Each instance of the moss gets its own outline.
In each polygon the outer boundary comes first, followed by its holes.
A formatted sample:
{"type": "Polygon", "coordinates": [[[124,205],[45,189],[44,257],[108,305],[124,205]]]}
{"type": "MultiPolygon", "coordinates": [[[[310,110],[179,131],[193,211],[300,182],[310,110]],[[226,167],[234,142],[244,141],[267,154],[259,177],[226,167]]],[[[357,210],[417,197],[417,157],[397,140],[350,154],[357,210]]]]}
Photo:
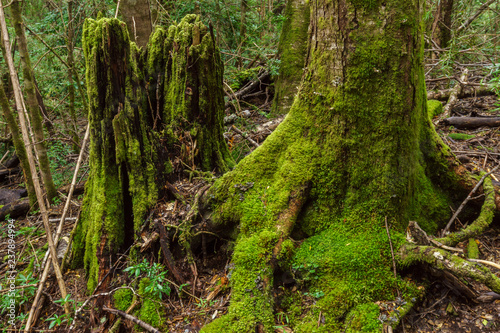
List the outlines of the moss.
{"type": "Polygon", "coordinates": [[[118,289],[113,295],[114,304],[115,308],[122,311],[126,311],[130,306],[132,304],[133,298],[133,292],[129,289],[118,289]]]}
{"type": "Polygon", "coordinates": [[[366,303],[368,304],[363,304],[352,309],[346,319],[346,322],[350,323],[346,332],[380,332],[382,329],[382,324],[379,319],[380,312],[379,308],[376,304],[372,303],[366,303]]]}
{"type": "Polygon", "coordinates": [[[471,135],[464,133],[451,133],[447,135],[449,138],[454,140],[463,141],[471,139],[475,137],[475,135],[471,135]]]}
{"type": "Polygon", "coordinates": [[[479,257],[479,250],[478,245],[475,239],[474,238],[470,238],[468,241],[467,252],[467,257],[471,259],[478,259],[479,257]]]}
{"type": "Polygon", "coordinates": [[[138,312],[138,318],[143,321],[149,324],[158,329],[163,330],[165,323],[165,318],[164,307],[157,301],[161,301],[157,298],[151,298],[151,296],[145,292],[145,288],[149,285],[150,281],[148,278],[142,278],[139,284],[139,295],[143,296],[142,301],[141,307],[138,312]]]}
{"type": "Polygon", "coordinates": [[[431,119],[436,116],[440,115],[443,111],[443,107],[441,102],[436,100],[428,100],[427,103],[428,112],[429,116],[431,119]]]}

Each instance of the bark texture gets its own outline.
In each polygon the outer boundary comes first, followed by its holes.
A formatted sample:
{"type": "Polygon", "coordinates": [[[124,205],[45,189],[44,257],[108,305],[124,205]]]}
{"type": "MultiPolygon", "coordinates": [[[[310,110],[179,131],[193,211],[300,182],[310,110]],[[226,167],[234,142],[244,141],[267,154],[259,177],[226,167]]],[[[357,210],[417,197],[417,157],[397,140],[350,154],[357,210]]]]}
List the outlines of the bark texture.
{"type": "Polygon", "coordinates": [[[288,113],[298,91],[302,76],[307,54],[308,30],[310,19],[310,5],[308,1],[302,0],[288,0],[285,11],[286,20],[283,25],[280,40],[278,51],[280,58],[280,72],[275,84],[275,94],[272,109],[272,113],[276,115],[288,113]]]}
{"type": "Polygon", "coordinates": [[[167,31],[160,28],[153,35],[148,49],[138,49],[135,43],[130,42],[126,24],[115,19],[87,20],[84,25],[83,42],[87,70],[86,74],[89,102],[89,120],[91,128],[90,161],[91,170],[87,184],[80,223],[74,237],[73,261],[75,265],[84,265],[89,273],[88,287],[91,291],[110,268],[110,261],[120,248],[130,245],[141,226],[146,211],[155,203],[159,189],[158,182],[175,176],[174,170],[182,172],[183,165],[188,165],[193,169],[226,171],[230,162],[228,150],[222,137],[223,94],[222,87],[222,65],[212,37],[196,16],[192,15],[182,20],[178,26],[173,26],[167,31]],[[189,150],[188,158],[180,154],[189,150]]]}
{"type": "Polygon", "coordinates": [[[275,304],[288,315],[293,332],[377,331],[382,328],[375,300],[395,300],[397,285],[407,300],[418,295],[416,285],[393,277],[391,256],[384,221],[386,217],[393,228],[392,241],[398,248],[404,241],[403,233],[410,218],[431,233],[449,217],[450,193],[461,194],[460,181],[448,161],[453,156],[436,134],[427,113],[423,68],[423,28],[421,24],[422,2],[395,0],[382,2],[374,1],[311,1],[309,46],[305,72],[299,92],[286,118],[261,146],[215,183],[207,197],[215,223],[237,232],[231,271],[231,301],[228,314],[206,326],[203,332],[273,332],[275,304]],[[277,305],[273,297],[273,284],[280,284],[279,271],[288,272],[300,286],[308,290],[308,295],[289,289],[277,305]],[[303,299],[316,302],[313,308],[303,299]]]}
{"type": "Polygon", "coordinates": [[[149,0],[121,0],[119,10],[127,26],[131,41],[133,41],[140,47],[145,47],[152,32],[152,26],[149,0]]]}

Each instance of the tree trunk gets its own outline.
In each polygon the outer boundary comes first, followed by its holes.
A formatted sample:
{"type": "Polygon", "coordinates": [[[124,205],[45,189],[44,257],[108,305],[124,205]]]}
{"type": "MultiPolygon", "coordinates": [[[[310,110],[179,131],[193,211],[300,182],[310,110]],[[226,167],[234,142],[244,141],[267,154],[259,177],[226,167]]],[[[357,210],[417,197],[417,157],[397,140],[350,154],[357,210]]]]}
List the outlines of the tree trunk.
{"type": "MultiPolygon", "coordinates": [[[[168,31],[158,27],[153,35],[146,50],[138,49],[129,39],[125,24],[115,19],[87,20],[84,26],[83,42],[87,71],[86,77],[90,104],[89,118],[91,129],[90,160],[91,172],[87,182],[80,224],[75,232],[73,258],[74,265],[84,264],[89,273],[88,287],[91,291],[110,268],[110,261],[120,248],[130,245],[141,226],[146,212],[154,203],[165,180],[175,178],[188,165],[191,170],[226,171],[232,163],[222,135],[223,104],[222,75],[222,62],[216,48],[214,38],[196,16],[190,15],[183,19],[178,26],[171,26],[168,31]]],[[[105,282],[101,288],[106,288],[105,282]]]]}
{"type": "Polygon", "coordinates": [[[68,52],[67,56],[68,72],[68,94],[69,104],[68,106],[70,118],[70,134],[73,141],[72,147],[74,152],[79,152],[79,138],[77,128],[77,118],[75,108],[75,90],[73,78],[74,62],[74,55],[73,57],[74,46],[73,42],[74,36],[73,11],[73,0],[68,0],[67,4],[68,16],[68,21],[66,37],[66,43],[68,52]]]}
{"type": "Polygon", "coordinates": [[[28,191],[29,203],[32,206],[36,204],[37,200],[29,164],[27,157],[26,150],[24,144],[20,135],[17,122],[11,109],[3,86],[3,82],[0,82],[0,105],[2,109],[4,117],[8,125],[10,131],[12,135],[12,138],[16,152],[21,164],[23,171],[24,178],[27,190],[28,191]]]}
{"type": "Polygon", "coordinates": [[[302,76],[307,53],[308,34],[308,30],[310,19],[310,6],[308,1],[302,0],[288,0],[285,11],[286,20],[283,25],[280,40],[278,51],[281,61],[280,68],[280,72],[275,84],[275,92],[272,110],[273,115],[287,114],[298,91],[302,76]]]}
{"type": "Polygon", "coordinates": [[[422,1],[391,0],[383,3],[370,1],[311,1],[310,35],[306,68],[298,95],[287,117],[263,144],[215,183],[205,198],[213,211],[212,218],[217,225],[238,233],[232,259],[231,284],[231,300],[228,313],[205,327],[202,332],[273,332],[275,306],[288,315],[294,332],[318,332],[381,330],[377,300],[395,300],[399,288],[405,301],[417,296],[417,285],[393,276],[389,242],[384,224],[386,217],[392,227],[392,241],[397,248],[404,242],[404,231],[410,219],[417,221],[427,232],[434,232],[449,216],[448,204],[465,191],[461,187],[468,179],[455,175],[452,155],[437,136],[427,114],[423,67],[422,1]],[[273,286],[284,285],[281,272],[292,277],[301,290],[308,290],[308,295],[288,288],[277,305],[273,296],[273,286]]]}
{"type": "Polygon", "coordinates": [[[131,41],[133,41],[140,47],[146,46],[152,31],[151,15],[148,0],[121,0],[119,9],[123,18],[126,23],[131,41]]]}
{"type": "Polygon", "coordinates": [[[11,6],[11,11],[13,19],[13,23],[19,45],[19,50],[24,81],[24,86],[26,94],[26,102],[34,135],[34,139],[39,162],[39,166],[48,201],[51,202],[53,198],[57,197],[57,192],[52,179],[43,130],[42,120],[36,96],[34,78],[26,41],[21,14],[21,1],[15,0],[11,6]]]}

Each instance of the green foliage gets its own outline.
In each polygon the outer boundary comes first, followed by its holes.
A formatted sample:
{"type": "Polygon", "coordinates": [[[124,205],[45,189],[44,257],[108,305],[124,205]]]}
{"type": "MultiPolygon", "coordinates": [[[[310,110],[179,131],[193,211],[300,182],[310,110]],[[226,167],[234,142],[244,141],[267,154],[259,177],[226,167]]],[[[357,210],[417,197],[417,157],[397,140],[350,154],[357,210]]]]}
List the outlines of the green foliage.
{"type": "MultiPolygon", "coordinates": [[[[68,156],[72,154],[72,150],[71,146],[63,142],[59,141],[51,141],[48,146],[47,154],[49,158],[50,167],[54,182],[54,185],[58,188],[62,186],[70,183],[73,176],[75,163],[69,160],[68,156]]],[[[82,173],[82,170],[79,171],[82,173]]]]}
{"type": "Polygon", "coordinates": [[[169,296],[171,291],[169,283],[166,280],[166,276],[168,271],[162,265],[158,263],[149,264],[145,258],[143,261],[136,265],[128,267],[124,271],[129,273],[130,276],[137,278],[143,275],[147,278],[148,283],[144,283],[145,279],[141,280],[143,284],[143,290],[144,294],[158,299],[162,299],[163,294],[169,296]]]}

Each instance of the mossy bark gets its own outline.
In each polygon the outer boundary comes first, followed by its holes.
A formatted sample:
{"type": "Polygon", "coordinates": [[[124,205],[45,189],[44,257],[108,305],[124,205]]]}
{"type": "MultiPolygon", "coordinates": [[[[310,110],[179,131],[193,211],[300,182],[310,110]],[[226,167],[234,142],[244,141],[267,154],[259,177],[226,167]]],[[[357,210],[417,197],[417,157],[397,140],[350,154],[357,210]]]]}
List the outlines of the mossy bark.
{"type": "Polygon", "coordinates": [[[25,182],[30,204],[32,206],[36,205],[37,200],[30,168],[25,147],[22,139],[20,135],[18,125],[13,113],[10,107],[8,99],[6,95],[4,87],[3,82],[0,82],[0,106],[2,109],[4,118],[7,124],[12,135],[12,138],[16,153],[20,161],[23,172],[25,182]]]}
{"type": "Polygon", "coordinates": [[[307,54],[308,30],[310,19],[310,5],[308,0],[288,0],[285,10],[285,15],[286,19],[283,25],[279,44],[278,53],[281,61],[279,75],[275,83],[275,94],[273,102],[272,111],[274,115],[286,114],[292,105],[299,88],[302,77],[307,54]]]}
{"type": "Polygon", "coordinates": [[[40,171],[48,200],[51,202],[53,198],[57,197],[57,191],[53,182],[46,148],[41,116],[35,90],[35,84],[33,72],[27,46],[27,42],[23,26],[23,22],[21,16],[21,1],[17,0],[12,2],[11,9],[13,23],[19,45],[19,51],[21,60],[21,64],[23,72],[24,86],[26,94],[26,104],[30,119],[34,135],[35,146],[39,164],[40,171]]]}
{"type": "Polygon", "coordinates": [[[152,38],[148,49],[138,49],[135,43],[131,44],[125,23],[115,19],[87,20],[84,25],[83,44],[86,61],[86,74],[89,102],[89,119],[91,131],[90,148],[90,164],[91,170],[87,184],[80,223],[75,231],[73,254],[73,263],[78,266],[83,263],[89,274],[88,287],[91,291],[110,267],[110,259],[121,248],[131,244],[140,228],[147,211],[155,202],[158,195],[159,182],[167,177],[173,177],[172,161],[179,158],[177,149],[184,141],[176,135],[190,136],[200,153],[193,152],[191,161],[202,170],[227,171],[228,152],[222,137],[222,118],[223,108],[220,60],[213,39],[195,16],[190,16],[168,30],[158,29],[152,38]],[[184,121],[190,125],[186,133],[178,130],[184,121]]]}
{"type": "Polygon", "coordinates": [[[452,155],[439,139],[435,132],[427,112],[423,67],[423,29],[421,19],[423,2],[419,1],[334,1],[319,0],[311,3],[310,40],[305,72],[298,95],[285,120],[263,144],[215,183],[207,197],[215,223],[239,229],[233,257],[234,268],[231,273],[232,298],[228,314],[205,327],[203,332],[248,332],[259,331],[272,332],[274,323],[272,288],[276,269],[288,271],[309,291],[309,296],[290,291],[285,312],[298,308],[292,329],[298,332],[326,332],[343,331],[350,325],[380,329],[382,325],[375,316],[371,322],[364,323],[363,315],[355,315],[349,324],[342,321],[350,312],[359,313],[363,306],[377,300],[394,300],[398,284],[405,298],[414,297],[417,291],[414,286],[393,277],[391,256],[384,221],[386,217],[392,226],[392,241],[397,247],[404,243],[404,231],[410,219],[415,220],[427,231],[432,232],[449,217],[449,204],[453,195],[465,194],[461,186],[468,180],[453,173],[452,155]],[[313,307],[302,306],[300,299],[319,295],[313,307]]]}

